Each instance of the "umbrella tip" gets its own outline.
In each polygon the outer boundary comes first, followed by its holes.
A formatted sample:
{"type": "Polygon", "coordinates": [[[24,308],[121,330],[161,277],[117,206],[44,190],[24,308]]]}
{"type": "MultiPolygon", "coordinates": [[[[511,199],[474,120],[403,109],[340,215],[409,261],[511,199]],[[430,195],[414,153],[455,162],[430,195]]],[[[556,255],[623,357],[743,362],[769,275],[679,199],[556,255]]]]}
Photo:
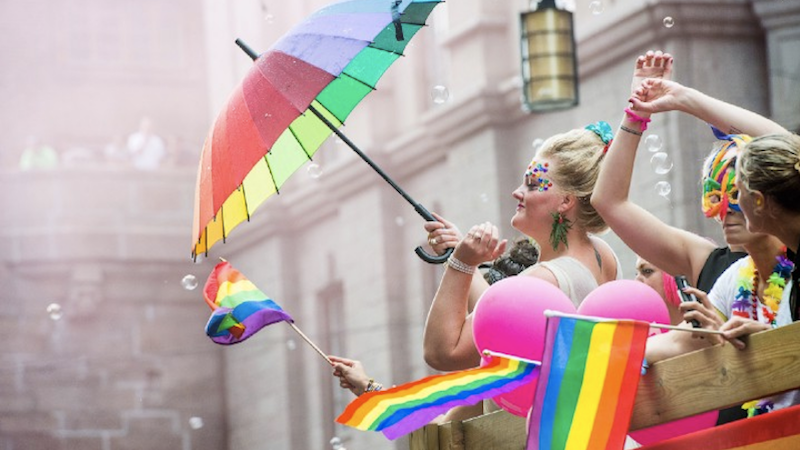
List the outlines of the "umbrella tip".
{"type": "Polygon", "coordinates": [[[227,262],[227,260],[221,257],[219,257],[219,260],[222,262],[227,262]]]}

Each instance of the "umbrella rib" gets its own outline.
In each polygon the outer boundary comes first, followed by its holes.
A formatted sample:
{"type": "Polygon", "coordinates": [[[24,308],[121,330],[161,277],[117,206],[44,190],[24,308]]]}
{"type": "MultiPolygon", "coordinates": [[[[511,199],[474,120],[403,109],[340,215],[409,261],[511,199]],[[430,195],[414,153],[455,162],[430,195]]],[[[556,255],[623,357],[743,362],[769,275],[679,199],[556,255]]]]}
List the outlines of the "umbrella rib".
{"type": "Polygon", "coordinates": [[[219,214],[221,223],[221,228],[222,234],[223,244],[226,243],[225,223],[224,216],[224,204],[220,206],[219,214]]]}
{"type": "Polygon", "coordinates": [[[242,197],[248,222],[250,221],[250,217],[249,210],[247,202],[245,189],[244,184],[243,182],[241,185],[240,183],[240,188],[242,192],[242,197]]]}
{"type": "Polygon", "coordinates": [[[307,157],[309,161],[313,161],[312,157],[308,152],[302,142],[298,137],[295,132],[290,125],[289,128],[288,128],[295,140],[297,141],[304,153],[307,157]]]}
{"type": "Polygon", "coordinates": [[[274,186],[275,186],[275,190],[276,194],[280,195],[280,189],[276,180],[272,169],[268,159],[267,158],[268,153],[266,154],[265,154],[263,158],[264,160],[270,175],[270,177],[274,186]]]}
{"type": "Polygon", "coordinates": [[[376,89],[375,87],[367,83],[344,72],[342,72],[341,75],[346,76],[351,79],[356,81],[364,86],[368,87],[369,88],[373,91],[377,90],[376,89]]]}

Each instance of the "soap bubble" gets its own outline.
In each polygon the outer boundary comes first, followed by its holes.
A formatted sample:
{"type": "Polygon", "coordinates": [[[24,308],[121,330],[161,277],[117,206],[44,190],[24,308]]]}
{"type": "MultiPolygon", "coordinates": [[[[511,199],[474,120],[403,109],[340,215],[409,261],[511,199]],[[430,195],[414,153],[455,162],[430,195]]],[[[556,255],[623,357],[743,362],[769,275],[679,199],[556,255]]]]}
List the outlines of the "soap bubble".
{"type": "Polygon", "coordinates": [[[322,174],[322,169],[319,165],[315,163],[312,163],[308,166],[307,171],[309,176],[313,179],[319,179],[322,174]]]}
{"type": "Polygon", "coordinates": [[[403,227],[405,225],[405,221],[404,217],[400,216],[396,216],[395,220],[395,224],[399,227],[403,227]]]}
{"type": "Polygon", "coordinates": [[[438,85],[433,87],[431,91],[431,95],[432,99],[435,104],[443,104],[449,100],[449,91],[446,87],[441,85],[438,85]]]}
{"type": "Polygon", "coordinates": [[[650,161],[651,166],[653,170],[656,174],[663,175],[669,173],[673,167],[673,162],[670,156],[666,153],[662,152],[658,152],[653,155],[650,161]]]}
{"type": "Polygon", "coordinates": [[[182,278],[181,283],[185,290],[193,290],[198,287],[198,282],[197,278],[193,275],[192,274],[188,274],[182,278]]]}
{"type": "Polygon", "coordinates": [[[192,429],[196,430],[201,428],[204,426],[203,419],[200,417],[194,416],[189,419],[189,425],[192,429]]]}
{"type": "Polygon", "coordinates": [[[674,20],[671,16],[666,16],[663,20],[663,25],[667,28],[671,28],[675,25],[674,20]]]}
{"type": "Polygon", "coordinates": [[[296,349],[297,347],[296,341],[293,339],[289,339],[286,341],[286,345],[288,349],[292,351],[296,349]]]}
{"type": "Polygon", "coordinates": [[[658,135],[652,134],[646,137],[644,142],[648,151],[654,153],[659,151],[663,148],[663,143],[661,139],[658,135]]]}
{"type": "Polygon", "coordinates": [[[62,309],[60,305],[56,303],[52,303],[47,306],[46,310],[52,320],[56,321],[60,319],[61,318],[63,314],[62,309]]]}
{"type": "Polygon", "coordinates": [[[490,202],[489,201],[489,197],[488,194],[484,193],[481,193],[479,197],[481,202],[486,203],[490,202]]]}
{"type": "Polygon", "coordinates": [[[655,190],[658,196],[667,197],[671,192],[671,185],[669,182],[665,181],[660,181],[655,184],[655,190]]]}
{"type": "Polygon", "coordinates": [[[273,24],[274,22],[274,16],[275,15],[267,13],[269,14],[265,14],[264,19],[267,24],[273,24]]]}
{"type": "Polygon", "coordinates": [[[592,14],[595,15],[600,15],[604,10],[604,6],[602,2],[598,0],[594,0],[589,3],[589,8],[592,14]]]}

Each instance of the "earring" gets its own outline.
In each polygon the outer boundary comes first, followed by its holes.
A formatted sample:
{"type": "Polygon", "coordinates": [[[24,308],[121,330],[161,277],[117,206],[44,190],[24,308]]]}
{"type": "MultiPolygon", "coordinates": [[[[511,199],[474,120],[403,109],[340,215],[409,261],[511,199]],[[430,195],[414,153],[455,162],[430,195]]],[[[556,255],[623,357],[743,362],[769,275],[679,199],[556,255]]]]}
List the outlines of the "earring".
{"type": "Polygon", "coordinates": [[[568,231],[572,228],[572,222],[559,212],[550,214],[553,218],[552,229],[550,235],[550,242],[553,249],[557,251],[560,243],[563,243],[565,247],[568,247],[567,236],[568,231]]]}
{"type": "Polygon", "coordinates": [[[761,206],[762,204],[762,200],[761,198],[757,198],[756,200],[756,204],[757,206],[761,206]]]}

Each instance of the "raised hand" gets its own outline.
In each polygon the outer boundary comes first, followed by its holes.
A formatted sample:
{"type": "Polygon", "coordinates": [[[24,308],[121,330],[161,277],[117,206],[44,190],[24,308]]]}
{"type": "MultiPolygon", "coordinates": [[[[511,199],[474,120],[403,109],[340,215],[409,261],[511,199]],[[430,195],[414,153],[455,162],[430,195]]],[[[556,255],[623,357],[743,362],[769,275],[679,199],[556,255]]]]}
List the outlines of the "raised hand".
{"type": "Polygon", "coordinates": [[[658,79],[671,80],[673,69],[673,58],[671,54],[651,50],[642,55],[637,58],[632,78],[631,91],[632,95],[645,79],[658,79]]]}
{"type": "Polygon", "coordinates": [[[646,79],[642,83],[635,91],[630,100],[636,110],[647,113],[654,113],[679,110],[685,110],[688,99],[688,88],[676,82],[667,80],[657,79],[646,79]]]}
{"type": "Polygon", "coordinates": [[[468,265],[475,266],[488,261],[492,261],[504,253],[507,244],[507,240],[500,240],[497,227],[488,222],[482,224],[473,226],[467,234],[465,238],[460,241],[455,250],[454,257],[468,265]]]}

